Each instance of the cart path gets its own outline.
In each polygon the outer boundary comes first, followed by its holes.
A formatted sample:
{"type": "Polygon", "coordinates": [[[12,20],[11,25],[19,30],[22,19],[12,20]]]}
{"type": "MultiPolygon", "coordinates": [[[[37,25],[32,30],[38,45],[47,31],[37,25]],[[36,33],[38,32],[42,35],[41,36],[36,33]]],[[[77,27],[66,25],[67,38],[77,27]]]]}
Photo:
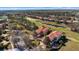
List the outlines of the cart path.
{"type": "Polygon", "coordinates": [[[68,41],[66,44],[66,46],[64,46],[59,50],[62,51],[79,51],[79,43],[72,41],[68,41]]]}
{"type": "Polygon", "coordinates": [[[69,40],[79,43],[79,40],[73,39],[75,38],[67,37],[69,40]]]}

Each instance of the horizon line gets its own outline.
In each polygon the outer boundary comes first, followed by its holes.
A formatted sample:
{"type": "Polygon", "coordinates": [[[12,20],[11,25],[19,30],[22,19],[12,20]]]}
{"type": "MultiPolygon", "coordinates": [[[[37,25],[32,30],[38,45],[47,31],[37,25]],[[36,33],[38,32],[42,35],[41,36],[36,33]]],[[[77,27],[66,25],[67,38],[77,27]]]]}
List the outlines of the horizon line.
{"type": "Polygon", "coordinates": [[[79,10],[79,7],[0,7],[0,10],[57,10],[55,9],[60,10],[79,10]]]}

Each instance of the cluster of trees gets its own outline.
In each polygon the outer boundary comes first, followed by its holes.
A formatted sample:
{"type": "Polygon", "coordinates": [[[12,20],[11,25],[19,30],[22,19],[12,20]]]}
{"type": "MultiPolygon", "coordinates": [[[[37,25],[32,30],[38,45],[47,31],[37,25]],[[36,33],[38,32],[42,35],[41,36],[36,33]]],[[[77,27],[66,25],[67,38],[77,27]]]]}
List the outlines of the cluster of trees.
{"type": "Polygon", "coordinates": [[[36,24],[28,20],[27,21],[27,16],[23,15],[21,16],[17,16],[21,18],[15,20],[18,20],[21,25],[25,26],[25,28],[29,30],[33,30],[37,29],[37,28],[36,24]]]}
{"type": "MultiPolygon", "coordinates": [[[[1,36],[3,33],[2,29],[1,31],[0,29],[0,51],[1,51],[5,49],[9,49],[8,48],[10,44],[8,37],[1,36]]],[[[6,34],[6,33],[5,32],[5,34],[6,34]]]]}

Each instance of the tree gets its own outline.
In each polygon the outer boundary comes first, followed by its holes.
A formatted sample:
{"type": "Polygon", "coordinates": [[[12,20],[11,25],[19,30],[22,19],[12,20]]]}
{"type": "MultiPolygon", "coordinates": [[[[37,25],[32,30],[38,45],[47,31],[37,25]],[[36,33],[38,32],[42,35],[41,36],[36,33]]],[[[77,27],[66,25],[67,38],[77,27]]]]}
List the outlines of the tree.
{"type": "Polygon", "coordinates": [[[0,30],[0,35],[2,35],[2,30],[0,30]]]}

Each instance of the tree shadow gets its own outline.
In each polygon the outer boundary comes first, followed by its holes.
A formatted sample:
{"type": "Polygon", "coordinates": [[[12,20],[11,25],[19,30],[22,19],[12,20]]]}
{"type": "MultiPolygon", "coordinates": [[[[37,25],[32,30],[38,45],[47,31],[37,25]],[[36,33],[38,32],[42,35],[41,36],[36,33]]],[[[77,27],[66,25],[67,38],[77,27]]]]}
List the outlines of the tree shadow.
{"type": "Polygon", "coordinates": [[[50,49],[50,51],[58,51],[64,46],[66,46],[66,43],[70,40],[66,38],[66,40],[64,40],[64,44],[63,44],[57,49],[50,49]]]}

